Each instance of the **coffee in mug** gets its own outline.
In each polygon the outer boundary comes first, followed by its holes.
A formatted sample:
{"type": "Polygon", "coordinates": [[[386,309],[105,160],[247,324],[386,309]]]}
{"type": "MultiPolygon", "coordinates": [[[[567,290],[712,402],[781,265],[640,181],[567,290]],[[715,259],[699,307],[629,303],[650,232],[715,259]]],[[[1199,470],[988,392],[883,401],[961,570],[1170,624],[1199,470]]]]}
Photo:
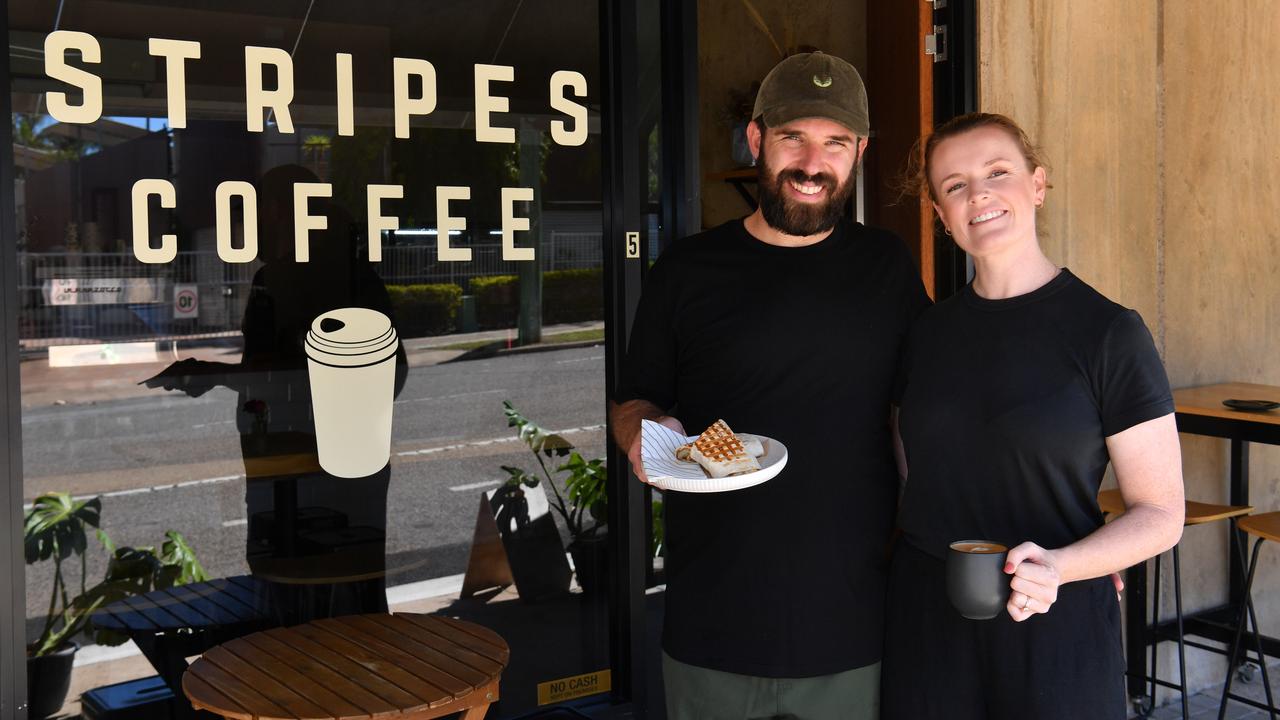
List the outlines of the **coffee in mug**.
{"type": "Polygon", "coordinates": [[[980,540],[964,540],[951,543],[946,562],[946,581],[948,597],[953,606],[963,616],[969,619],[982,620],[994,618],[1005,607],[1010,591],[1010,578],[1003,571],[1008,551],[1007,547],[999,543],[980,540]]]}

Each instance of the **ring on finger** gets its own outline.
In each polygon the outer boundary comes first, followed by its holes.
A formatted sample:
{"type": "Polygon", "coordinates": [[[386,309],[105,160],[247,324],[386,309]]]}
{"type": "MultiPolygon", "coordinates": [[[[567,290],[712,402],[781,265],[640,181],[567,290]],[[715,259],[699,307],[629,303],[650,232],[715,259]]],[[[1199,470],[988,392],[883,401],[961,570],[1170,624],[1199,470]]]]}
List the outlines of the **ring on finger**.
{"type": "Polygon", "coordinates": [[[1032,599],[1029,595],[1024,595],[1024,601],[1021,606],[1021,610],[1027,610],[1032,599]]]}

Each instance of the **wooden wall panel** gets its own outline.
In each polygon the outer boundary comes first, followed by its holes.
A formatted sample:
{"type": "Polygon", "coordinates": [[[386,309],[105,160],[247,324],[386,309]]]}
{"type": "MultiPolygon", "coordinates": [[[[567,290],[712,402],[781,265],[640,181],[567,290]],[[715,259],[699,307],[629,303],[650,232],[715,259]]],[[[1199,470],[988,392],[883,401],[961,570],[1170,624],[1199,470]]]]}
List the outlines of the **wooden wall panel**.
{"type": "Polygon", "coordinates": [[[1157,172],[1156,6],[1149,3],[1117,3],[1106,0],[1053,0],[1030,3],[981,2],[979,19],[980,109],[1010,115],[1044,148],[1052,186],[1039,220],[1043,247],[1052,260],[1067,267],[1108,296],[1135,309],[1154,327],[1159,315],[1157,288],[1157,172]]]}
{"type": "MultiPolygon", "coordinates": [[[[1275,90],[1274,30],[1280,26],[1280,6],[1256,0],[1241,1],[1207,11],[1191,2],[1164,2],[1165,92],[1165,177],[1163,201],[1166,255],[1165,283],[1167,364],[1173,383],[1186,386],[1233,380],[1280,385],[1280,146],[1277,142],[1276,118],[1280,116],[1280,93],[1275,90]]],[[[1183,445],[1188,489],[1223,498],[1226,452],[1225,441],[1197,440],[1183,445]]],[[[1251,455],[1251,502],[1261,510],[1280,510],[1280,448],[1254,445],[1251,455]]],[[[1255,590],[1261,626],[1267,634],[1280,635],[1280,553],[1264,551],[1255,590]]]]}
{"type": "MultiPolygon", "coordinates": [[[[1280,116],[1280,92],[1274,90],[1273,29],[1280,26],[1280,6],[1257,0],[1215,5],[1212,11],[1186,0],[1157,0],[1151,3],[1114,3],[1101,0],[1056,0],[1033,3],[980,2],[980,107],[1013,115],[1046,147],[1054,183],[1041,224],[1043,245],[1052,259],[1066,265],[1118,302],[1139,309],[1156,338],[1175,388],[1232,380],[1280,385],[1280,150],[1274,119],[1280,116]]],[[[1183,539],[1184,588],[1189,609],[1212,605],[1224,599],[1225,529],[1189,528],[1183,539]]],[[[1185,435],[1181,439],[1188,497],[1208,501],[1226,501],[1227,442],[1185,435]]],[[[1251,501],[1261,510],[1280,510],[1280,448],[1254,445],[1251,457],[1251,501]]],[[[1264,632],[1280,636],[1280,553],[1264,553],[1256,593],[1264,632]]],[[[1223,663],[1215,657],[1193,652],[1189,657],[1189,680],[1194,689],[1222,682],[1223,663]]],[[[1171,668],[1172,649],[1165,648],[1160,665],[1171,668]]]]}

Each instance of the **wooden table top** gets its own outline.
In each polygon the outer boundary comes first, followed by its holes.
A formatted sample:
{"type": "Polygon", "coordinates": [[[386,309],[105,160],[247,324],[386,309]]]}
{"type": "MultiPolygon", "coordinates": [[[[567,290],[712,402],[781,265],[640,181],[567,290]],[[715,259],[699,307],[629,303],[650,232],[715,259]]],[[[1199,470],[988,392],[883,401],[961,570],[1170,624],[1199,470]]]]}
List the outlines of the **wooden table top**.
{"type": "Polygon", "coordinates": [[[1280,425],[1280,409],[1260,412],[1250,412],[1234,410],[1223,405],[1222,401],[1227,399],[1280,401],[1280,387],[1267,385],[1239,383],[1223,383],[1211,385],[1179,389],[1173,392],[1176,412],[1186,414],[1265,424],[1280,425]]]}
{"type": "Polygon", "coordinates": [[[474,624],[436,615],[401,613],[346,616],[254,633],[213,648],[193,663],[183,676],[183,690],[194,707],[241,720],[343,720],[355,718],[435,718],[469,708],[479,708],[476,718],[497,697],[498,680],[509,659],[508,645],[498,634],[474,624]]]}
{"type": "Polygon", "coordinates": [[[236,576],[189,584],[151,592],[112,603],[94,612],[91,620],[95,626],[127,633],[160,632],[186,628],[201,629],[255,623],[266,619],[267,615],[260,607],[262,595],[261,582],[249,576],[236,576]]]}

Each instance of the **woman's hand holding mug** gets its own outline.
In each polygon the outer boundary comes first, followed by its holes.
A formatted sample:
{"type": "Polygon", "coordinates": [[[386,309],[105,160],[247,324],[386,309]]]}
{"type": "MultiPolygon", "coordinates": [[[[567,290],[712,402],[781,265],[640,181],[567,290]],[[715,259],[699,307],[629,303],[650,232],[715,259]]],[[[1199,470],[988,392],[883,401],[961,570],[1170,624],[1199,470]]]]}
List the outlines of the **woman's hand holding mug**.
{"type": "Polygon", "coordinates": [[[1056,601],[1061,579],[1058,567],[1058,559],[1054,552],[1030,542],[1025,542],[1008,551],[1004,568],[1005,573],[1013,576],[1010,581],[1011,590],[1006,608],[1013,621],[1020,622],[1035,614],[1046,613],[1056,601]]]}

